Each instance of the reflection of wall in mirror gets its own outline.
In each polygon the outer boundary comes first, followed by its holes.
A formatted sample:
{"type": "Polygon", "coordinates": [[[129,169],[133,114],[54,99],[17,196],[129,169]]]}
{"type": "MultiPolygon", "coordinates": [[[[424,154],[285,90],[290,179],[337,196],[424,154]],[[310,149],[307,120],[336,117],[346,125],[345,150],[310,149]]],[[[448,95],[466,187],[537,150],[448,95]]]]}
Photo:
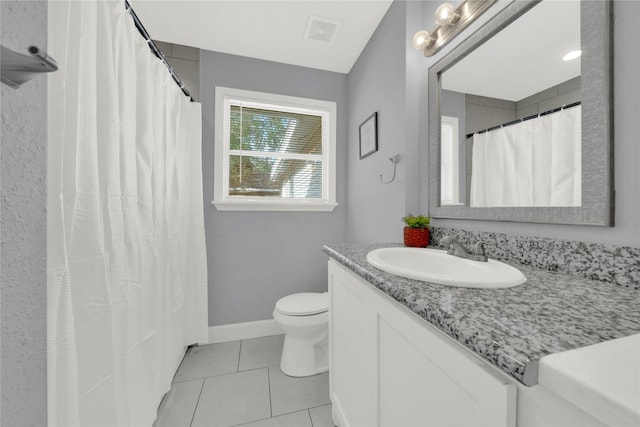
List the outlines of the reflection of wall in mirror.
{"type": "Polygon", "coordinates": [[[442,116],[441,123],[440,177],[441,175],[440,198],[442,205],[453,205],[460,204],[461,199],[459,195],[460,186],[459,182],[461,175],[459,171],[460,167],[459,153],[460,149],[459,126],[459,119],[456,117],[442,116]]]}
{"type": "Polygon", "coordinates": [[[516,109],[516,118],[521,118],[541,113],[570,104],[581,101],[581,77],[579,76],[565,82],[523,99],[517,102],[516,109]]]}
{"type": "Polygon", "coordinates": [[[457,132],[458,138],[458,148],[457,152],[458,158],[458,180],[457,178],[458,185],[457,200],[449,200],[443,201],[441,196],[441,204],[447,204],[447,205],[464,203],[468,198],[466,182],[466,166],[467,162],[465,146],[466,142],[465,124],[466,120],[465,101],[465,95],[460,93],[442,90],[441,95],[441,105],[440,109],[442,117],[447,117],[456,118],[458,123],[458,128],[457,132]]]}
{"type": "Polygon", "coordinates": [[[516,102],[466,94],[462,94],[465,98],[466,119],[465,124],[465,133],[469,134],[507,123],[516,119],[527,117],[577,102],[581,101],[580,82],[580,77],[576,77],[558,85],[549,88],[516,102]]]}

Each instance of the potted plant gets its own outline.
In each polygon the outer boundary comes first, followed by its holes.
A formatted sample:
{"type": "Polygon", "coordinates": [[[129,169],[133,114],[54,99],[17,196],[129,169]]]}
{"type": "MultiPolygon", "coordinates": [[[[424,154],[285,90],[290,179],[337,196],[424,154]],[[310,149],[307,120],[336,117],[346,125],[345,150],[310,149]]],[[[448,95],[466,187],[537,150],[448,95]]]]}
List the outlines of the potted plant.
{"type": "Polygon", "coordinates": [[[412,247],[427,247],[429,243],[429,236],[430,218],[423,215],[413,216],[411,213],[402,218],[402,220],[406,225],[404,228],[404,240],[405,246],[412,247]]]}

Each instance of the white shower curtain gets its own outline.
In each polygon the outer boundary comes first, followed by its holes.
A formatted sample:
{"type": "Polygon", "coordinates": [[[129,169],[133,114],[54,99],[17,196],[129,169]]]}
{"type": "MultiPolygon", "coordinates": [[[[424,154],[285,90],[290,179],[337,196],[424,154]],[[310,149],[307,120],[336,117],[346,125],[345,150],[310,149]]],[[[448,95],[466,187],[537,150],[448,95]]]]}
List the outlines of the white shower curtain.
{"type": "Polygon", "coordinates": [[[470,204],[473,207],[562,207],[581,206],[581,107],[577,106],[554,113],[473,136],[472,166],[470,204]]]}
{"type": "Polygon", "coordinates": [[[207,341],[207,288],[201,171],[201,106],[187,100],[160,61],[153,56],[124,7],[123,0],[106,1],[49,1],[49,53],[59,62],[60,70],[49,77],[48,249],[48,390],[49,426],[151,426],[162,396],[167,390],[187,344],[207,341]]]}

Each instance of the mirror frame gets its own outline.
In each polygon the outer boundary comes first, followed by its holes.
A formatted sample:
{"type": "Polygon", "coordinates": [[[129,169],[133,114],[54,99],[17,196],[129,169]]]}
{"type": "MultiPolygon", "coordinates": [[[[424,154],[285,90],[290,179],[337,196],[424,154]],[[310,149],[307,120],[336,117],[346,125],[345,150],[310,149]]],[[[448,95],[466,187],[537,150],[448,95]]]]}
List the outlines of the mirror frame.
{"type": "Polygon", "coordinates": [[[582,225],[613,226],[614,210],[613,165],[613,121],[612,18],[610,1],[580,1],[581,45],[582,136],[582,207],[517,207],[475,208],[467,206],[440,206],[440,135],[441,131],[440,106],[440,75],[542,0],[516,0],[509,4],[477,31],[462,42],[429,69],[428,75],[429,171],[429,215],[434,218],[443,218],[582,225]]]}

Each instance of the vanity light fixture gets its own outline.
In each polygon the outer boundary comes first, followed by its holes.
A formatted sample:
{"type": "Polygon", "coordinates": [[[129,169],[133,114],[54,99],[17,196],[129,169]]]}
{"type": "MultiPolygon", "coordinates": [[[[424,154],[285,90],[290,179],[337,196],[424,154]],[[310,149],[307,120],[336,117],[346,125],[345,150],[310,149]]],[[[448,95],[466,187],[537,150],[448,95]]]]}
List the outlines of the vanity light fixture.
{"type": "Polygon", "coordinates": [[[563,61],[570,61],[577,58],[581,56],[581,50],[573,50],[575,51],[571,51],[564,56],[562,57],[563,61]]]}
{"type": "Polygon", "coordinates": [[[433,42],[433,40],[431,36],[428,32],[424,30],[417,31],[413,38],[413,44],[416,49],[424,49],[425,47],[433,42]]]}
{"type": "Polygon", "coordinates": [[[444,3],[438,7],[435,13],[435,21],[436,25],[441,26],[451,25],[458,21],[460,17],[453,5],[450,3],[444,3]]]}
{"type": "Polygon", "coordinates": [[[413,44],[416,49],[422,49],[425,56],[429,57],[435,54],[460,32],[464,29],[498,0],[465,0],[457,9],[450,3],[444,3],[437,8],[435,15],[436,29],[430,33],[424,30],[418,31],[413,38],[413,44]]]}

